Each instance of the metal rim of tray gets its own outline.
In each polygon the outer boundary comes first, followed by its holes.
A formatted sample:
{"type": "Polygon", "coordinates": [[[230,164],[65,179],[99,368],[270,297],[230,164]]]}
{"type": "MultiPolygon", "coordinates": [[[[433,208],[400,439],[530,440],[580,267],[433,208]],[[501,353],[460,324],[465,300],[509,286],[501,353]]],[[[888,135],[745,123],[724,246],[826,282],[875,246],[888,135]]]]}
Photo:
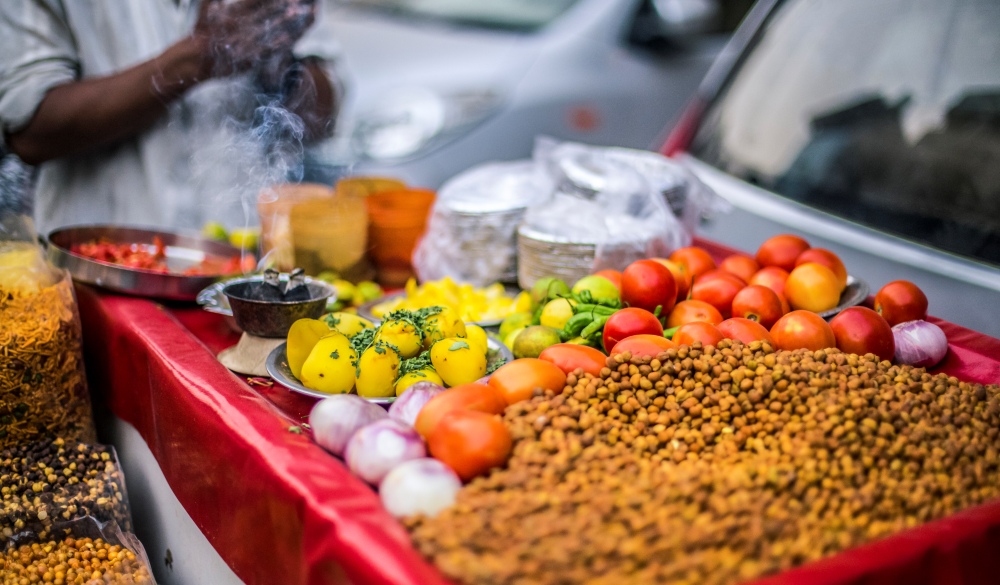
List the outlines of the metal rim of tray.
{"type": "Polygon", "coordinates": [[[185,275],[177,273],[159,273],[102,262],[74,254],[70,250],[73,245],[92,242],[103,238],[117,244],[132,244],[151,245],[154,237],[160,237],[166,247],[167,261],[197,263],[208,254],[226,260],[240,257],[242,251],[226,243],[206,239],[197,234],[142,227],[106,225],[82,225],[62,228],[52,231],[46,239],[47,257],[55,266],[68,270],[74,280],[114,291],[132,295],[166,300],[187,301],[195,300],[199,292],[218,280],[232,275],[185,275]]]}

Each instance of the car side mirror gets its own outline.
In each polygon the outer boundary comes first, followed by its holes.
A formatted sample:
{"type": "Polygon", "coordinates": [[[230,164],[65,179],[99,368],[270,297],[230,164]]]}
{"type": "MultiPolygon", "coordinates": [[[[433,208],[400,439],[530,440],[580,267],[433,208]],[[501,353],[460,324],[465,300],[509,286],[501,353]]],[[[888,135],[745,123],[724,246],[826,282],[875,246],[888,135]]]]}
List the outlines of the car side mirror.
{"type": "Polygon", "coordinates": [[[659,21],[661,33],[665,38],[676,41],[682,41],[693,36],[704,33],[712,29],[721,12],[718,0],[652,0],[652,6],[659,21]]]}

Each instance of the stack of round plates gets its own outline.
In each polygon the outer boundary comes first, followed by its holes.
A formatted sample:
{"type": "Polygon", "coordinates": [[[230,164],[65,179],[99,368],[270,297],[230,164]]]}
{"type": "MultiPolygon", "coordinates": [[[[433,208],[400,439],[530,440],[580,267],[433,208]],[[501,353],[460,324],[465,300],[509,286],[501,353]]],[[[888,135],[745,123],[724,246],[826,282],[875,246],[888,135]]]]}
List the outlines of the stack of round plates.
{"type": "Polygon", "coordinates": [[[592,243],[572,242],[552,236],[523,225],[518,231],[517,237],[518,251],[518,285],[525,290],[530,290],[536,281],[544,277],[555,277],[571,284],[590,273],[596,255],[596,245],[592,243]]]}

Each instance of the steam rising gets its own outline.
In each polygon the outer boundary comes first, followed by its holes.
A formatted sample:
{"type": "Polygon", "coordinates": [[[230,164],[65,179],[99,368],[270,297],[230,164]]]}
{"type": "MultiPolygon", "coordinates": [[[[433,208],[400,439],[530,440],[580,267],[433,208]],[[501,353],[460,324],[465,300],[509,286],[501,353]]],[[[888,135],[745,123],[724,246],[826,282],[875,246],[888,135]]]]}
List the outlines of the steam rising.
{"type": "Polygon", "coordinates": [[[257,224],[256,201],[261,192],[276,184],[301,181],[303,174],[304,148],[303,141],[305,130],[302,118],[285,108],[279,96],[254,92],[248,80],[237,83],[227,83],[223,80],[198,89],[184,102],[192,117],[188,131],[193,129],[199,140],[191,144],[189,181],[202,209],[201,216],[192,226],[199,226],[209,220],[218,221],[228,227],[251,227],[257,224]],[[207,128],[203,133],[197,127],[207,128]]]}
{"type": "Polygon", "coordinates": [[[25,165],[13,154],[3,155],[0,150],[0,217],[10,214],[19,214],[30,215],[32,211],[30,183],[31,179],[31,170],[25,165]]]}

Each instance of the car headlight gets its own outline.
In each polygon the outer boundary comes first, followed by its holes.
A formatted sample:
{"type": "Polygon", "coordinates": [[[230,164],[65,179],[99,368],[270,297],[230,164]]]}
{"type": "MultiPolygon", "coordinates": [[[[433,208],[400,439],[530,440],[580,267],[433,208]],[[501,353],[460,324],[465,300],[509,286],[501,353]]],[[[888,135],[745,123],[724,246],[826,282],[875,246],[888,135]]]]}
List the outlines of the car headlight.
{"type": "Polygon", "coordinates": [[[396,89],[384,96],[361,114],[352,136],[352,149],[361,158],[385,160],[407,158],[439,145],[471,129],[495,113],[501,105],[500,96],[492,91],[465,91],[445,95],[423,88],[396,89]]]}

